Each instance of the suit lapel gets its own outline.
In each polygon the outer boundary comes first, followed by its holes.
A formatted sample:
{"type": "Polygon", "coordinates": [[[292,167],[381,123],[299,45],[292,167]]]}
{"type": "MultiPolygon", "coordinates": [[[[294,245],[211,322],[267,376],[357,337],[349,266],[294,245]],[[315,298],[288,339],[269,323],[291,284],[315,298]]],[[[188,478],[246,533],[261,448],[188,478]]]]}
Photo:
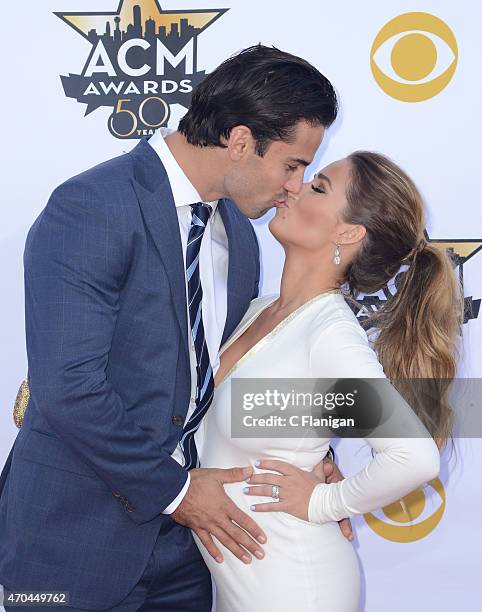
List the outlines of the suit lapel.
{"type": "Polygon", "coordinates": [[[187,312],[184,265],[178,218],[170,185],[164,168],[158,156],[146,140],[142,140],[130,153],[134,159],[135,175],[132,183],[139,202],[147,228],[162,259],[166,273],[169,279],[172,298],[185,349],[188,351],[187,312]]]}
{"type": "Polygon", "coordinates": [[[247,226],[248,220],[244,218],[235,205],[228,200],[224,199],[218,204],[228,239],[229,251],[228,277],[227,284],[227,317],[222,339],[221,346],[227,340],[244,315],[251,299],[254,279],[256,272],[255,252],[250,228],[247,226]]]}
{"type": "MultiPolygon", "coordinates": [[[[172,298],[175,305],[176,314],[183,340],[184,347],[188,352],[188,330],[184,263],[177,214],[170,186],[165,169],[153,148],[143,139],[130,153],[134,160],[134,173],[133,186],[138,199],[147,228],[162,259],[169,280],[172,298]]],[[[244,315],[251,299],[257,263],[255,259],[257,255],[254,246],[249,222],[231,201],[222,198],[218,205],[228,239],[229,257],[227,287],[227,316],[221,344],[229,337],[244,315]]]]}

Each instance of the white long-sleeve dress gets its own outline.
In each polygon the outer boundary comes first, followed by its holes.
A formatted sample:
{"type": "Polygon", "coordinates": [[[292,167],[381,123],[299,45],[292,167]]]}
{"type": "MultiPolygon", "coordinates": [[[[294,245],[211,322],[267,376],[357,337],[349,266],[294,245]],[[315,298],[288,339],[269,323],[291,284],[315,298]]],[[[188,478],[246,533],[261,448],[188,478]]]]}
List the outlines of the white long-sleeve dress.
{"type": "MultiPolygon", "coordinates": [[[[250,511],[250,505],[272,500],[243,494],[244,482],[225,485],[226,492],[240,508],[252,516],[266,533],[265,558],[245,565],[220,544],[225,560],[221,565],[212,559],[195,535],[196,541],[215,581],[217,594],[216,612],[298,612],[356,612],[359,598],[359,574],[358,561],[352,545],[340,532],[337,520],[370,511],[393,502],[436,476],[439,469],[439,451],[429,436],[419,436],[422,426],[406,403],[405,435],[412,422],[415,437],[391,438],[367,437],[367,441],[375,451],[374,459],[356,475],[334,484],[321,484],[316,487],[310,502],[308,522],[281,512],[257,513],[250,511]]],[[[315,297],[295,311],[244,355],[217,387],[213,403],[205,420],[205,440],[201,459],[202,467],[229,468],[235,466],[254,466],[257,459],[276,459],[288,462],[309,471],[324,457],[331,438],[231,438],[231,379],[239,378],[385,378],[383,370],[354,314],[340,293],[325,293],[315,297]]],[[[277,295],[255,299],[223,350],[238,338],[277,295]]]]}

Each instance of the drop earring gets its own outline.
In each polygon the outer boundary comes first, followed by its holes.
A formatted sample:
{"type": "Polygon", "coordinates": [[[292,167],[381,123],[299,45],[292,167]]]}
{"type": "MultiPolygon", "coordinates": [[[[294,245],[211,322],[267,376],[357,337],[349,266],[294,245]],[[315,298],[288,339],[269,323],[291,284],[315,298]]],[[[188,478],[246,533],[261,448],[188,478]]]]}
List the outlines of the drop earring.
{"type": "Polygon", "coordinates": [[[339,245],[340,244],[336,243],[335,250],[335,252],[333,260],[335,264],[336,265],[340,265],[341,260],[340,255],[340,250],[339,245]]]}

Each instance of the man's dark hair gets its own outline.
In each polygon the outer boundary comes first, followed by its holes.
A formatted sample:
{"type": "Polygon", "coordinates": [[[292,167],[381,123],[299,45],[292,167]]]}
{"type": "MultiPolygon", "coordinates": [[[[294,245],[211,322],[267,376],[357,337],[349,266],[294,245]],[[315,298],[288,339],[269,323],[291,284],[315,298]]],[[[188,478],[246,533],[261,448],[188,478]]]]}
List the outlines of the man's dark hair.
{"type": "Polygon", "coordinates": [[[228,138],[231,131],[236,125],[245,125],[250,129],[256,142],[256,154],[263,156],[270,142],[277,140],[289,142],[293,137],[296,124],[302,119],[312,125],[322,125],[327,128],[336,118],[338,106],[335,90],[327,78],[305,60],[275,48],[258,45],[246,49],[225,61],[211,73],[195,88],[189,110],[181,120],[178,129],[193,146],[224,146],[221,139],[228,138]]]}

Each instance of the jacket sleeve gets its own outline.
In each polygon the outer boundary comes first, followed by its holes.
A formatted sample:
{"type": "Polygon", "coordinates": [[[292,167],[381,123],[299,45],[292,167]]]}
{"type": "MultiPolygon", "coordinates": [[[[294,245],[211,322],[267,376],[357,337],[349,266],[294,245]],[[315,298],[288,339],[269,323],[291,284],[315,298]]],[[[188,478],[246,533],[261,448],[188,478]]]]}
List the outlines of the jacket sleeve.
{"type": "Polygon", "coordinates": [[[310,356],[312,377],[333,379],[348,378],[379,379],[376,389],[381,399],[382,413],[386,414],[384,431],[399,437],[382,437],[377,428],[365,439],[375,452],[374,458],[367,466],[355,475],[336,483],[323,483],[316,486],[310,500],[308,514],[310,522],[321,524],[330,521],[334,521],[375,510],[396,501],[438,475],[440,464],[440,455],[436,445],[416,415],[385,376],[382,368],[369,344],[365,333],[357,322],[334,322],[313,345],[310,356]]]}
{"type": "Polygon", "coordinates": [[[30,230],[24,254],[27,346],[30,389],[38,408],[58,437],[107,484],[115,496],[123,500],[132,520],[139,524],[152,520],[178,495],[187,480],[187,473],[149,434],[131,419],[119,395],[107,379],[106,370],[119,308],[119,292],[128,264],[127,234],[118,225],[114,209],[110,209],[92,187],[77,179],[72,179],[54,191],[47,205],[30,230]]]}

